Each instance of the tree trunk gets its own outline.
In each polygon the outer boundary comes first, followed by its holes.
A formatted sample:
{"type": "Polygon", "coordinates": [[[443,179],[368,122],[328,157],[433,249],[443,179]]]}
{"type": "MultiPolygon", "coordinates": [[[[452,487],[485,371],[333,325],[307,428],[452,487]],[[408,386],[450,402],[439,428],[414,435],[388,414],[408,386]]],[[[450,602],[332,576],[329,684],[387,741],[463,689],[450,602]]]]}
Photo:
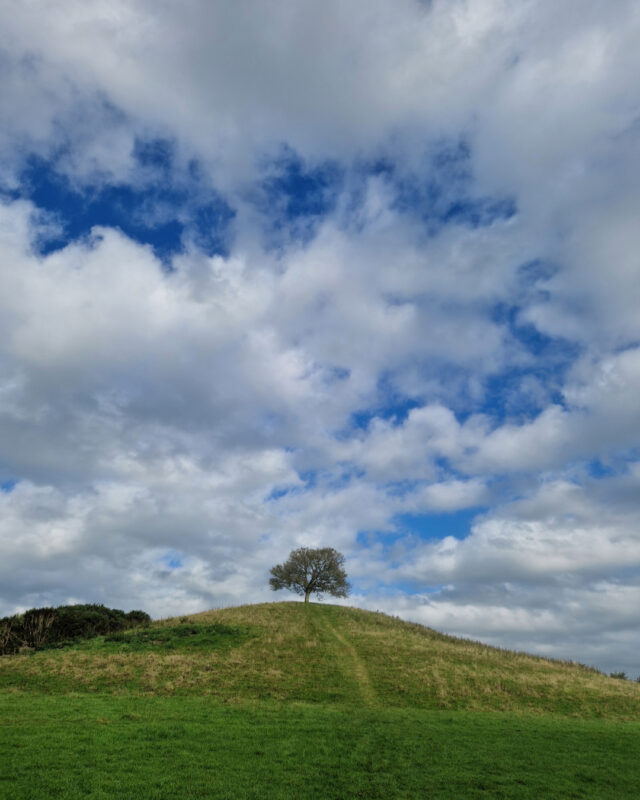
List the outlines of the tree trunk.
{"type": "Polygon", "coordinates": [[[306,604],[310,602],[309,601],[310,590],[306,590],[305,593],[305,601],[304,601],[306,604]]]}

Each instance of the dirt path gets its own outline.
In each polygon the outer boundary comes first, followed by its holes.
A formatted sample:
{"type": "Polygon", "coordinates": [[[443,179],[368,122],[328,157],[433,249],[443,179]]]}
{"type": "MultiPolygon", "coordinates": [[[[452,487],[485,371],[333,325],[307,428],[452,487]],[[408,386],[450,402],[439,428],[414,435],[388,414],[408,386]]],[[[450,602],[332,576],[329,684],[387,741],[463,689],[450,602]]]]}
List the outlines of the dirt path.
{"type": "Polygon", "coordinates": [[[378,705],[378,699],[371,683],[367,669],[364,663],[360,658],[353,644],[331,624],[330,620],[324,618],[321,625],[335,638],[340,645],[336,654],[341,663],[341,667],[344,673],[348,674],[356,681],[362,700],[367,707],[373,707],[378,705]]]}

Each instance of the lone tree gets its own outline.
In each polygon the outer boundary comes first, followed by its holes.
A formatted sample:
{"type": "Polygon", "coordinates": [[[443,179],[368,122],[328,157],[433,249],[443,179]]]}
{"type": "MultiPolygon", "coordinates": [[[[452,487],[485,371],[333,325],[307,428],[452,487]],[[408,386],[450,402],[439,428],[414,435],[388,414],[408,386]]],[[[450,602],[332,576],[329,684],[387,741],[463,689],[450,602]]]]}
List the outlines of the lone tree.
{"type": "Polygon", "coordinates": [[[309,603],[309,596],[313,593],[319,596],[326,592],[337,597],[347,597],[349,590],[346,573],[343,568],[344,556],[333,548],[322,548],[314,549],[303,547],[292,551],[284,564],[274,566],[270,571],[272,576],[269,582],[271,587],[274,591],[286,588],[295,592],[305,597],[305,603],[309,603]]]}

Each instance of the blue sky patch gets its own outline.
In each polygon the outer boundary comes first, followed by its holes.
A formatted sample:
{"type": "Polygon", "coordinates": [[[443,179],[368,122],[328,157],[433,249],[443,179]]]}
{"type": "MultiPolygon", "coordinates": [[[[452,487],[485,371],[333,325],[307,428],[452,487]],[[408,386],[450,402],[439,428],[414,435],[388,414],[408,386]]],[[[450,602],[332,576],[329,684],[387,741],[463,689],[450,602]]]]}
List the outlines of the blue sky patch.
{"type": "Polygon", "coordinates": [[[487,378],[485,384],[485,392],[481,404],[473,411],[479,411],[500,419],[516,419],[521,421],[532,418],[550,404],[565,406],[562,390],[567,372],[581,353],[581,347],[562,338],[548,337],[534,326],[521,320],[522,307],[515,305],[498,304],[492,311],[492,321],[507,327],[510,341],[517,343],[528,362],[521,366],[513,366],[487,378]]]}
{"type": "Polygon", "coordinates": [[[587,470],[590,477],[597,479],[612,477],[617,474],[617,470],[611,465],[603,463],[600,459],[594,459],[588,463],[587,470]]]}
{"type": "Polygon", "coordinates": [[[450,536],[460,539],[466,538],[471,533],[471,525],[476,516],[488,510],[484,507],[476,507],[449,513],[420,514],[404,513],[393,516],[393,522],[397,531],[397,535],[411,534],[425,540],[438,540],[450,536]]]}
{"type": "Polygon", "coordinates": [[[425,404],[423,398],[409,396],[400,392],[394,387],[392,374],[384,373],[378,378],[377,389],[378,400],[366,408],[362,408],[353,412],[350,417],[350,428],[366,430],[373,419],[378,418],[391,421],[396,425],[400,425],[405,421],[412,410],[425,404]]]}
{"type": "Polygon", "coordinates": [[[428,153],[427,152],[421,171],[405,172],[389,159],[382,159],[363,168],[372,175],[382,176],[395,195],[393,206],[398,212],[420,218],[433,234],[444,225],[453,224],[474,228],[490,225],[496,221],[509,219],[517,213],[517,205],[513,197],[478,195],[475,189],[472,167],[472,155],[470,147],[464,139],[441,142],[428,153]]]}
{"type": "Polygon", "coordinates": [[[160,559],[160,561],[163,565],[172,570],[177,569],[183,566],[183,560],[181,554],[174,550],[171,550],[164,554],[160,559]]]}
{"type": "Polygon", "coordinates": [[[401,425],[407,418],[412,409],[420,407],[423,404],[416,399],[399,397],[385,405],[374,406],[367,409],[362,409],[353,413],[350,418],[350,428],[355,429],[366,430],[373,419],[378,418],[388,421],[392,421],[394,425],[401,425]]]}
{"type": "Polygon", "coordinates": [[[294,487],[287,486],[283,487],[274,487],[265,498],[265,502],[276,501],[289,494],[295,491],[297,489],[294,487]]]}
{"type": "Polygon", "coordinates": [[[315,165],[307,165],[291,148],[285,147],[279,157],[264,164],[265,176],[261,182],[250,194],[250,200],[263,216],[265,237],[268,244],[278,247],[290,240],[308,241],[314,234],[318,223],[334,209],[344,180],[344,172],[334,162],[328,161],[315,165]]]}
{"type": "Polygon", "coordinates": [[[464,539],[470,534],[473,521],[478,515],[487,511],[486,507],[478,506],[453,512],[429,513],[402,513],[394,515],[391,520],[389,529],[382,531],[360,531],[357,539],[360,544],[369,546],[375,543],[381,543],[385,548],[391,547],[407,536],[416,538],[426,541],[436,541],[451,536],[458,539],[464,539]]]}
{"type": "Polygon", "coordinates": [[[101,184],[89,188],[76,186],[66,177],[57,172],[55,163],[33,156],[21,173],[21,190],[16,194],[32,201],[39,209],[50,213],[60,229],[36,243],[40,253],[46,255],[89,233],[92,227],[97,225],[117,228],[136,241],[152,246],[157,256],[165,262],[184,248],[185,239],[190,238],[209,255],[228,253],[227,241],[234,212],[216,192],[201,185],[180,185],[181,178],[172,173],[172,152],[170,146],[160,141],[138,144],[134,152],[144,175],[139,184],[101,184]]]}

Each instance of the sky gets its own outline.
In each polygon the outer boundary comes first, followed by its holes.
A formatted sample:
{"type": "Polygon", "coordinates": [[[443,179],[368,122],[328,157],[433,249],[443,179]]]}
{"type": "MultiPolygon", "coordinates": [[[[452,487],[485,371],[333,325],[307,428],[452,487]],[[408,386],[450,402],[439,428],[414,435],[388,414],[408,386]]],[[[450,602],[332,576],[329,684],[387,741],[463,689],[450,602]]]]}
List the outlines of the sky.
{"type": "Polygon", "coordinates": [[[633,0],[522,0],[324,0],[236,0],[0,1],[0,615],[42,605],[93,602],[166,616],[237,604],[292,598],[269,591],[269,569],[296,547],[333,547],[344,553],[352,592],[346,603],[407,618],[458,636],[635,675],[640,672],[640,54],[640,5],[633,0]]]}

